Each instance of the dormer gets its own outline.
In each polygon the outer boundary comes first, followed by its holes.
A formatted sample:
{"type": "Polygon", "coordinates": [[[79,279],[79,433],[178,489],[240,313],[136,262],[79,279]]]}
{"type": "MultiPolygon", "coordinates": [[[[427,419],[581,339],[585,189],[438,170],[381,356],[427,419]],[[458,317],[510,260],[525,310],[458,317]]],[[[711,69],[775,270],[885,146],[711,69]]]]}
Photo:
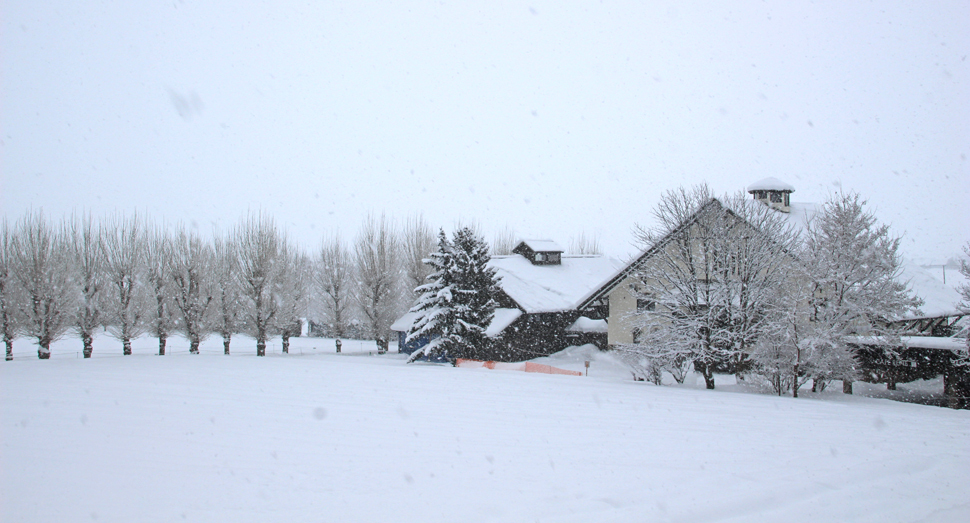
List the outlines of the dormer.
{"type": "Polygon", "coordinates": [[[768,177],[753,184],[748,187],[747,192],[753,195],[754,199],[760,201],[765,204],[776,210],[787,213],[791,212],[790,199],[790,193],[795,191],[794,187],[773,177],[768,177]]]}
{"type": "Polygon", "coordinates": [[[522,255],[526,258],[534,265],[561,265],[562,253],[565,251],[557,244],[550,240],[522,240],[511,252],[522,255]]]}

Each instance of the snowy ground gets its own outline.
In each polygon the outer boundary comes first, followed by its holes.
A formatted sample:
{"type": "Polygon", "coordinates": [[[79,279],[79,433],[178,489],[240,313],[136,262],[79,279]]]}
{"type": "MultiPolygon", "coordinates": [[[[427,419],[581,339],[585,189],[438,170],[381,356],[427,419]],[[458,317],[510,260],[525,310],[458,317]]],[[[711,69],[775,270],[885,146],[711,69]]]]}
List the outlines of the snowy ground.
{"type": "Polygon", "coordinates": [[[830,393],[800,399],[738,392],[736,384],[712,391],[635,382],[609,356],[578,348],[538,361],[578,371],[591,358],[589,377],[454,368],[429,364],[405,365],[401,354],[371,355],[373,343],[344,342],[344,354],[334,354],[332,340],[295,339],[291,355],[257,358],[250,339],[235,340],[232,357],[221,356],[221,340],[210,339],[200,356],[189,355],[184,340],[172,340],[170,356],[154,357],[154,339],[139,340],[131,357],[120,357],[120,343],[100,337],[92,360],[76,359],[77,339],[58,342],[51,361],[39,361],[29,342],[18,340],[16,361],[0,364],[0,512],[1,521],[189,521],[212,522],[263,521],[600,521],[879,521],[970,521],[970,412],[830,393]]]}

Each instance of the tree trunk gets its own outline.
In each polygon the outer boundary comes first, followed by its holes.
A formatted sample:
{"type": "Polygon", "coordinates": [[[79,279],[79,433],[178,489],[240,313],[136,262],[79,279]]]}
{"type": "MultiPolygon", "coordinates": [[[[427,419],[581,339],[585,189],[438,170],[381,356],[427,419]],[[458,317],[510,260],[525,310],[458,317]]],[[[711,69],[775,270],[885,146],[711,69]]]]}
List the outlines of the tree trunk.
{"type": "Polygon", "coordinates": [[[83,351],[83,358],[91,358],[93,351],[93,338],[90,333],[82,333],[83,351]]]}
{"type": "Polygon", "coordinates": [[[895,372],[890,372],[887,376],[887,390],[892,391],[897,390],[897,386],[895,372]]]}
{"type": "Polygon", "coordinates": [[[226,355],[230,355],[230,348],[231,334],[226,334],[228,335],[224,335],[224,343],[223,341],[224,349],[224,354],[226,355]]]}
{"type": "Polygon", "coordinates": [[[799,364],[796,363],[794,366],[793,379],[792,387],[793,389],[793,398],[798,398],[798,394],[799,382],[798,378],[799,374],[799,364]]]}
{"type": "Polygon", "coordinates": [[[265,356],[266,348],[266,344],[265,339],[257,339],[257,356],[261,357],[265,356]]]}
{"type": "Polygon", "coordinates": [[[190,341],[190,353],[193,354],[199,354],[199,350],[200,340],[198,337],[193,337],[190,341]]]}
{"type": "Polygon", "coordinates": [[[698,368],[698,364],[695,361],[695,369],[701,372],[704,378],[705,382],[706,389],[710,390],[715,389],[715,385],[714,381],[713,370],[710,365],[704,364],[700,364],[700,368],[698,368]]]}
{"type": "Polygon", "coordinates": [[[853,390],[852,389],[853,383],[852,381],[847,379],[843,379],[843,393],[846,394],[853,394],[853,390]]]}
{"type": "Polygon", "coordinates": [[[124,338],[123,339],[123,353],[125,356],[130,355],[132,354],[131,343],[130,338],[126,337],[124,338]]]}
{"type": "Polygon", "coordinates": [[[282,335],[282,351],[284,354],[288,354],[289,350],[290,338],[289,334],[288,334],[284,332],[282,335]]]}
{"type": "Polygon", "coordinates": [[[50,342],[42,340],[38,345],[38,359],[50,359],[50,350],[49,346],[50,342]]]}
{"type": "Polygon", "coordinates": [[[159,335],[159,355],[164,356],[166,350],[167,336],[163,335],[159,335]]]}
{"type": "Polygon", "coordinates": [[[9,339],[5,339],[6,350],[6,354],[5,361],[13,361],[13,340],[9,339]]]}

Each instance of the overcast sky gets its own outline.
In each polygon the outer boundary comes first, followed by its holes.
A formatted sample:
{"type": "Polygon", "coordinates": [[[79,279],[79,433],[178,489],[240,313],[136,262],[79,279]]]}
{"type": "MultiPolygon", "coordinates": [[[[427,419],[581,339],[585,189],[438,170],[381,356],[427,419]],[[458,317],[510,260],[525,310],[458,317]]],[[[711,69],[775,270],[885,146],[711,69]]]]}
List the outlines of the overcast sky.
{"type": "Polygon", "coordinates": [[[0,208],[12,220],[33,206],[57,217],[79,208],[101,213],[137,209],[156,218],[193,224],[204,232],[233,225],[250,209],[269,210],[297,241],[311,249],[334,230],[352,238],[366,212],[386,212],[399,221],[419,212],[436,227],[477,221],[488,235],[508,225],[522,237],[545,237],[564,245],[581,232],[598,237],[607,254],[630,254],[634,223],[651,224],[651,211],[663,190],[707,181],[717,193],[739,190],[764,177],[775,176],[795,186],[794,201],[821,201],[838,189],[862,192],[882,219],[903,235],[906,255],[943,261],[970,239],[970,2],[949,2],[662,2],[420,2],[51,1],[5,1],[0,12],[0,208]]]}

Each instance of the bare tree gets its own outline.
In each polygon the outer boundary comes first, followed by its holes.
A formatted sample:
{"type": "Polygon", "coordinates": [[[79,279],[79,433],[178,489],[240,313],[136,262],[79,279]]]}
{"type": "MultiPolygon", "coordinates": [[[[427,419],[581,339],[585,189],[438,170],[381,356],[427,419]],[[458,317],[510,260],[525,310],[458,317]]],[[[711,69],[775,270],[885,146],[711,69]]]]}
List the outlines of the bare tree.
{"type": "Polygon", "coordinates": [[[171,242],[163,228],[155,226],[148,226],[145,232],[145,273],[151,305],[146,309],[146,317],[150,333],[159,340],[159,355],[165,355],[168,334],[175,328],[175,321],[171,294],[172,288],[169,263],[172,247],[171,242]]]}
{"type": "Polygon", "coordinates": [[[821,327],[808,320],[808,305],[812,298],[813,287],[801,264],[794,264],[790,277],[776,288],[778,296],[771,300],[773,306],[765,311],[765,327],[751,345],[751,357],[756,372],[764,377],[779,396],[789,390],[797,399],[799,389],[818,371],[814,367],[818,359],[818,354],[827,350],[816,342],[820,339],[816,330],[821,327]]]}
{"type": "Polygon", "coordinates": [[[266,340],[271,334],[279,308],[279,301],[276,293],[279,288],[281,253],[286,240],[280,233],[273,218],[262,214],[250,214],[237,228],[234,233],[234,242],[238,250],[239,268],[238,276],[241,291],[247,302],[244,311],[247,326],[257,343],[257,356],[265,356],[266,340]]]}
{"type": "Polygon", "coordinates": [[[29,212],[20,222],[12,242],[17,279],[27,298],[21,305],[21,311],[25,319],[24,331],[30,336],[36,338],[38,346],[38,358],[50,359],[50,344],[60,338],[69,328],[72,323],[72,313],[76,295],[70,276],[70,260],[63,231],[54,229],[41,212],[29,212]]]}
{"type": "Polygon", "coordinates": [[[210,306],[214,298],[213,279],[213,266],[215,262],[212,248],[195,233],[189,232],[181,226],[173,238],[168,269],[173,287],[173,301],[181,317],[181,327],[190,343],[190,352],[198,355],[200,342],[209,335],[211,322],[210,306]]]}
{"type": "MultiPolygon", "coordinates": [[[[964,367],[970,366],[970,328],[966,328],[967,342],[966,347],[961,351],[956,354],[957,358],[955,361],[956,365],[964,367]]],[[[962,300],[956,305],[960,310],[970,313],[970,283],[964,283],[958,287],[962,300]]],[[[963,247],[964,256],[960,261],[960,272],[967,281],[970,282],[970,240],[963,247]]]]}
{"type": "Polygon", "coordinates": [[[145,330],[146,324],[142,321],[146,306],[146,291],[143,281],[145,244],[143,235],[144,231],[137,214],[128,217],[117,216],[105,225],[103,239],[108,285],[110,289],[107,293],[107,317],[108,332],[123,343],[123,355],[131,355],[131,339],[141,335],[145,330]]]}
{"type": "Polygon", "coordinates": [[[503,229],[495,234],[491,247],[491,255],[496,256],[507,256],[512,254],[512,250],[517,246],[517,237],[514,231],[510,226],[506,225],[503,229]]]}
{"type": "Polygon", "coordinates": [[[433,231],[421,215],[407,219],[403,230],[402,245],[405,283],[406,289],[406,300],[410,305],[417,296],[416,288],[427,283],[427,278],[431,272],[431,266],[424,262],[436,248],[436,239],[433,231]]]}
{"type": "Polygon", "coordinates": [[[375,340],[385,336],[392,320],[393,308],[399,300],[396,294],[398,282],[398,264],[395,256],[398,251],[396,239],[393,228],[388,219],[382,214],[379,219],[372,215],[368,215],[358,234],[355,244],[354,255],[357,280],[355,300],[369,327],[369,333],[375,340]]]}
{"type": "Polygon", "coordinates": [[[240,303],[242,297],[238,278],[239,266],[239,260],[236,247],[231,237],[216,236],[214,240],[214,253],[215,257],[214,274],[216,289],[216,307],[217,317],[215,321],[216,329],[223,338],[224,354],[229,355],[232,334],[239,330],[239,320],[242,310],[240,303]]]}
{"type": "Polygon", "coordinates": [[[651,229],[638,228],[638,240],[653,254],[637,269],[637,282],[634,291],[639,305],[633,319],[639,330],[633,345],[621,347],[628,361],[646,360],[650,365],[663,367],[676,376],[688,360],[704,377],[707,388],[714,388],[714,372],[730,370],[740,374],[745,368],[752,344],[769,327],[768,314],[778,296],[777,287],[784,283],[796,259],[790,254],[798,237],[781,217],[766,206],[746,200],[741,194],[724,198],[726,205],[713,197],[709,189],[704,185],[665,193],[654,215],[660,225],[651,229]]]}
{"type": "Polygon", "coordinates": [[[290,337],[301,335],[302,320],[305,316],[310,290],[310,262],[305,253],[301,252],[291,245],[285,244],[280,257],[281,265],[280,277],[278,281],[279,313],[278,311],[276,326],[281,335],[283,353],[289,353],[290,337]]]}
{"type": "Polygon", "coordinates": [[[3,339],[6,350],[5,360],[9,361],[13,359],[13,342],[20,333],[23,327],[23,318],[17,305],[23,301],[22,293],[17,283],[15,271],[14,232],[5,218],[0,218],[0,335],[3,339]]]}
{"type": "Polygon", "coordinates": [[[75,329],[83,344],[83,358],[90,358],[93,351],[93,336],[95,331],[102,323],[103,312],[106,304],[105,297],[105,289],[107,285],[106,260],[102,237],[102,230],[95,224],[91,215],[75,216],[68,223],[67,238],[72,264],[74,281],[79,292],[79,297],[75,314],[75,329]]]}
{"type": "Polygon", "coordinates": [[[349,308],[351,297],[351,280],[353,269],[350,255],[338,235],[323,242],[315,262],[313,277],[314,285],[322,294],[319,300],[323,316],[329,324],[333,334],[339,338],[347,335],[346,330],[350,312],[349,308]]]}
{"type": "Polygon", "coordinates": [[[602,254],[601,248],[598,240],[595,235],[587,236],[585,232],[581,232],[579,236],[572,238],[570,242],[569,249],[570,254],[585,255],[598,255],[602,254]]]}
{"type": "MultiPolygon", "coordinates": [[[[886,350],[899,345],[897,334],[887,327],[889,321],[920,305],[921,301],[900,281],[901,261],[898,251],[900,238],[892,236],[887,225],[880,225],[872,212],[864,207],[868,203],[855,193],[834,195],[808,224],[804,264],[814,285],[811,318],[818,327],[817,342],[819,347],[829,347],[828,351],[818,355],[813,390],[822,390],[831,379],[843,379],[843,392],[851,393],[853,374],[853,351],[844,339],[847,335],[881,336],[887,340],[886,350]]],[[[891,382],[887,385],[892,389],[896,385],[891,382]]]]}

